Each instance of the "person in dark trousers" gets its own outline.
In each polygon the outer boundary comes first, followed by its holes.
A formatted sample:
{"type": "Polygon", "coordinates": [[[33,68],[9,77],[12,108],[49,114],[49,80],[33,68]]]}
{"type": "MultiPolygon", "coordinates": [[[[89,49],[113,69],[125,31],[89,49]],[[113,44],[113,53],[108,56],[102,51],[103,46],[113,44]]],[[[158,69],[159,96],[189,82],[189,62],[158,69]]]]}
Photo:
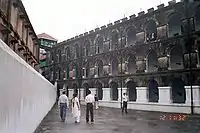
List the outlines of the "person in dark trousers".
{"type": "Polygon", "coordinates": [[[124,94],[123,92],[122,100],[123,104],[122,109],[122,113],[124,113],[124,109],[126,114],[127,114],[127,107],[128,97],[125,92],[124,94]]]}
{"type": "Polygon", "coordinates": [[[66,112],[69,104],[68,99],[68,98],[65,93],[65,91],[63,91],[62,95],[59,97],[58,104],[60,111],[60,115],[62,122],[64,122],[66,118],[66,112]]]}
{"type": "Polygon", "coordinates": [[[94,123],[94,118],[93,109],[93,105],[95,101],[95,99],[93,95],[92,95],[90,90],[88,90],[88,94],[85,99],[86,105],[86,122],[89,123],[89,113],[91,118],[91,123],[94,123]]]}

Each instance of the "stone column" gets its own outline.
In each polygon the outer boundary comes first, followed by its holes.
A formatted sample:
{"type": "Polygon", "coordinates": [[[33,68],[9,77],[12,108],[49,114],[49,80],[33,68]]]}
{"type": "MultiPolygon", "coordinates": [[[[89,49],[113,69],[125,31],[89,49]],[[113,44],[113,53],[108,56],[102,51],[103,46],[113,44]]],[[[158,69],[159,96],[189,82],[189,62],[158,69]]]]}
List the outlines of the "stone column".
{"type": "Polygon", "coordinates": [[[81,88],[80,91],[80,100],[84,100],[85,99],[84,94],[85,89],[83,88],[81,88]]]}
{"type": "Polygon", "coordinates": [[[193,86],[193,92],[194,102],[196,106],[200,106],[200,86],[193,86]]]}
{"type": "Polygon", "coordinates": [[[149,102],[148,101],[147,92],[148,90],[147,89],[149,88],[145,87],[136,87],[137,93],[137,97],[136,102],[145,103],[149,102]]]}
{"type": "MultiPolygon", "coordinates": [[[[192,86],[193,88],[193,97],[194,105],[200,105],[200,86],[192,86]]],[[[186,92],[186,103],[187,105],[191,105],[191,87],[189,86],[185,86],[186,92]]]]}
{"type": "Polygon", "coordinates": [[[199,52],[196,53],[197,57],[197,67],[200,67],[200,61],[199,56],[199,52]]]}
{"type": "Polygon", "coordinates": [[[90,90],[92,95],[95,95],[97,92],[97,88],[92,88],[88,89],[90,90]]]}
{"type": "Polygon", "coordinates": [[[168,104],[172,103],[172,98],[171,87],[169,86],[165,87],[158,87],[159,91],[159,103],[164,104],[168,104]]]}
{"type": "Polygon", "coordinates": [[[73,95],[74,89],[68,89],[69,93],[69,99],[72,99],[73,97],[73,95]]]}
{"type": "Polygon", "coordinates": [[[103,101],[110,101],[111,99],[111,88],[102,88],[103,90],[103,101]]]}
{"type": "MultiPolygon", "coordinates": [[[[118,101],[121,101],[121,88],[118,88],[118,101]]],[[[123,93],[127,93],[127,88],[122,88],[122,95],[123,97],[123,93]]]]}

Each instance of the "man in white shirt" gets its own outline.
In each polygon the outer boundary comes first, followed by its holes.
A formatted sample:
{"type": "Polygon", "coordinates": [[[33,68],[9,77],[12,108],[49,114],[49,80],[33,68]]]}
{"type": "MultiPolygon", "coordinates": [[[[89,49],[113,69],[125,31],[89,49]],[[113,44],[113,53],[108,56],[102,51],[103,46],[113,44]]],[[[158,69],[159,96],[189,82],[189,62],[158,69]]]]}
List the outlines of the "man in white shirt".
{"type": "Polygon", "coordinates": [[[64,122],[66,117],[66,113],[68,105],[69,105],[68,98],[65,93],[65,91],[63,91],[63,94],[59,97],[58,104],[58,105],[60,109],[60,116],[62,121],[64,122]]]}
{"type": "Polygon", "coordinates": [[[86,121],[88,124],[89,120],[89,114],[90,112],[91,122],[92,124],[94,121],[93,106],[93,105],[95,101],[95,99],[93,95],[92,95],[90,90],[88,90],[88,94],[85,99],[86,105],[86,121]]]}
{"type": "Polygon", "coordinates": [[[123,93],[122,99],[123,105],[122,109],[122,113],[124,113],[124,109],[126,114],[127,114],[127,108],[128,96],[127,97],[126,93],[123,93]]]}

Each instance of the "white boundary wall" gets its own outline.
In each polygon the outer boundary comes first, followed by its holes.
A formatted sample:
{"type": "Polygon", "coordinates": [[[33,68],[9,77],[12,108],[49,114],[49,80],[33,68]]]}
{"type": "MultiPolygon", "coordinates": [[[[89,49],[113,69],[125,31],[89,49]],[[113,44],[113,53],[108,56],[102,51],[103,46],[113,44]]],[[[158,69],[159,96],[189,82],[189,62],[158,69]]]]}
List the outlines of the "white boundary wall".
{"type": "MultiPolygon", "coordinates": [[[[172,90],[170,86],[165,86],[167,87],[158,87],[159,91],[159,99],[158,103],[154,103],[148,102],[148,88],[146,87],[136,87],[137,93],[137,97],[136,102],[128,102],[128,109],[140,110],[151,111],[170,112],[177,113],[186,113],[190,114],[191,112],[191,93],[190,86],[185,86],[186,94],[186,101],[184,104],[180,104],[172,103],[172,94],[171,92],[172,90]]],[[[118,88],[118,100],[116,101],[112,101],[111,98],[111,89],[109,88],[102,88],[103,90],[103,98],[104,99],[100,100],[100,106],[116,108],[120,108],[121,106],[121,88],[118,88]]],[[[194,109],[194,113],[199,114],[200,114],[200,86],[193,86],[193,97],[194,109]]],[[[81,102],[83,105],[85,104],[83,95],[85,90],[83,89],[81,89],[81,102]]],[[[97,89],[95,88],[90,88],[90,89],[92,92],[92,94],[95,94],[97,89]]],[[[122,93],[126,92],[127,90],[127,88],[122,88],[122,93]]],[[[69,97],[71,97],[73,93],[69,93],[69,97]]],[[[69,89],[70,92],[73,92],[73,89],[69,89]]]]}
{"type": "Polygon", "coordinates": [[[29,65],[22,59],[13,51],[0,39],[0,133],[33,133],[38,126],[42,120],[50,110],[54,104],[56,99],[56,88],[29,65]]]}

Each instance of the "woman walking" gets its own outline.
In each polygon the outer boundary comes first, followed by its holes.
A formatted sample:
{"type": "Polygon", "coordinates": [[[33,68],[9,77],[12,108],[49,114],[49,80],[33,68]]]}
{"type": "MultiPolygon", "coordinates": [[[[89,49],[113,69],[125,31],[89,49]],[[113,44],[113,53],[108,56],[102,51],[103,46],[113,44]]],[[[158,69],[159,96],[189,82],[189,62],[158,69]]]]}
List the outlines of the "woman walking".
{"type": "Polygon", "coordinates": [[[80,105],[79,100],[77,96],[77,94],[73,94],[72,105],[72,112],[73,116],[75,119],[75,123],[79,123],[80,121],[80,105]]]}

